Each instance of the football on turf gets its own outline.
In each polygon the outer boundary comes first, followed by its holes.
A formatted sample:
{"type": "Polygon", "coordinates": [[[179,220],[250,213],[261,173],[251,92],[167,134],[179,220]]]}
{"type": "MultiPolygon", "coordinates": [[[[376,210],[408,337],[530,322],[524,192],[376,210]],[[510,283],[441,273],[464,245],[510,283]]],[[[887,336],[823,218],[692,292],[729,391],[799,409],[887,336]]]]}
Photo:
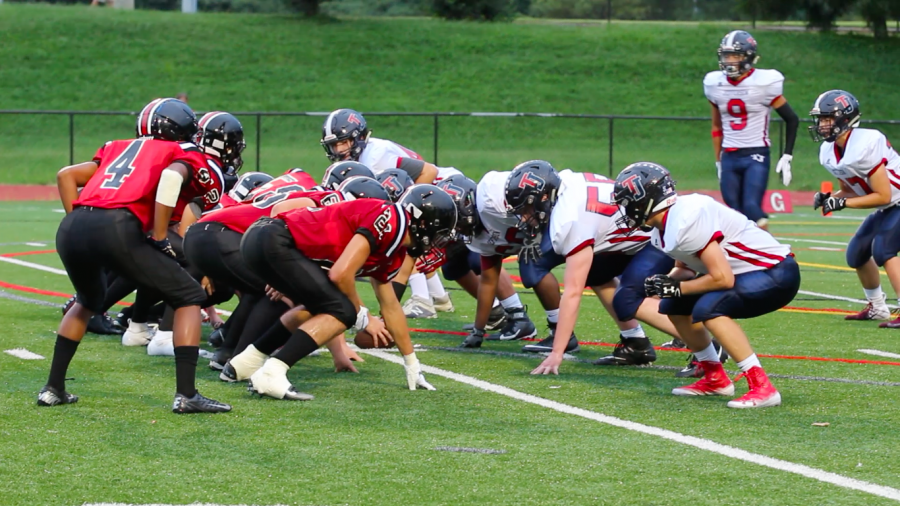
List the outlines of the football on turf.
{"type": "MultiPolygon", "coordinates": [[[[356,333],[354,340],[354,344],[358,347],[362,349],[367,349],[376,348],[373,336],[365,330],[361,330],[356,333]]],[[[392,339],[386,347],[383,343],[379,346],[377,348],[390,348],[396,346],[392,339]]]]}

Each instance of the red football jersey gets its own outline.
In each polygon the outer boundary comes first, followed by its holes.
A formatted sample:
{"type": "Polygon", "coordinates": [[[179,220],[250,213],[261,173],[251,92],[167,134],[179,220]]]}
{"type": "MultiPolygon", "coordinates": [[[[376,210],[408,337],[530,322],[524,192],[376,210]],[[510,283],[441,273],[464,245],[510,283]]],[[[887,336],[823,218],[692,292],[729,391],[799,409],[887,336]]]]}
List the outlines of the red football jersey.
{"type": "Polygon", "coordinates": [[[193,170],[188,185],[183,188],[172,214],[171,221],[176,222],[181,221],[184,209],[189,203],[199,198],[202,213],[210,211],[216,207],[224,196],[224,172],[221,167],[219,160],[209,155],[204,155],[207,165],[193,170]]]}
{"type": "Polygon", "coordinates": [[[407,254],[402,243],[407,231],[409,218],[406,212],[398,205],[376,199],[359,199],[321,208],[310,208],[293,210],[280,214],[276,217],[285,221],[298,249],[308,258],[325,268],[330,268],[343,252],[355,234],[362,234],[369,240],[371,251],[357,276],[369,276],[381,282],[387,282],[397,275],[407,254]]]}
{"type": "MultiPolygon", "coordinates": [[[[168,166],[175,162],[181,162],[196,171],[207,166],[206,157],[193,143],[181,143],[144,138],[138,139],[110,141],[98,150],[92,160],[100,166],[83,189],[74,206],[90,206],[108,209],[126,208],[139,219],[145,232],[152,228],[157,187],[162,173],[168,166]]],[[[192,194],[188,200],[200,195],[194,195],[187,187],[182,190],[182,194],[192,194]]]]}
{"type": "Polygon", "coordinates": [[[291,190],[286,191],[282,188],[276,191],[263,193],[252,201],[246,201],[238,205],[226,208],[207,214],[198,221],[203,222],[218,222],[230,229],[242,234],[259,218],[270,215],[272,207],[281,201],[304,197],[313,200],[316,206],[323,207],[345,201],[345,197],[339,192],[334,191],[314,192],[291,190]]]}
{"type": "Polygon", "coordinates": [[[252,190],[245,199],[245,201],[253,199],[260,194],[289,187],[295,190],[308,190],[317,185],[316,181],[308,174],[300,169],[290,169],[286,173],[259,187],[252,190]]]}

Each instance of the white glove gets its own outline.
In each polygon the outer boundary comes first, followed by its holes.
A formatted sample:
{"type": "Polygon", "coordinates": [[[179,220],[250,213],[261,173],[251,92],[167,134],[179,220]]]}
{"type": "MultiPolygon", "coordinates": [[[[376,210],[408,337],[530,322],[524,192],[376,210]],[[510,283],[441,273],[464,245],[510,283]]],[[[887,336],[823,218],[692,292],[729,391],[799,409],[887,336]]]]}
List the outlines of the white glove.
{"type": "Polygon", "coordinates": [[[421,371],[419,362],[414,352],[403,356],[404,360],[407,380],[409,389],[414,391],[419,387],[429,390],[435,390],[437,389],[427,382],[421,371]]]}
{"type": "Polygon", "coordinates": [[[791,164],[792,160],[792,155],[788,154],[783,154],[776,166],[776,173],[782,174],[781,175],[784,186],[788,186],[792,180],[791,164]]]}
{"type": "Polygon", "coordinates": [[[717,177],[719,181],[721,181],[722,169],[720,160],[716,162],[717,172],[717,177]]]}

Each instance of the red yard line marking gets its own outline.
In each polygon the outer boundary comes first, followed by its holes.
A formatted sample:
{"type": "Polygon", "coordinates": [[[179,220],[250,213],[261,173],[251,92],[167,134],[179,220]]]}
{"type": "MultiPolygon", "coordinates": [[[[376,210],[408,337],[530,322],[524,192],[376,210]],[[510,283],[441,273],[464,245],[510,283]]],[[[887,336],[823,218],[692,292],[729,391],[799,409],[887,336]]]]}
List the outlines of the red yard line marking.
{"type": "MultiPolygon", "coordinates": [[[[825,357],[800,356],[769,354],[757,354],[759,357],[792,360],[801,360],[831,362],[837,362],[859,364],[885,365],[900,366],[900,362],[866,360],[862,359],[831,358],[825,357]]],[[[469,334],[465,332],[448,331],[432,329],[409,328],[413,332],[465,336],[469,334]]],[[[579,340],[579,345],[610,347],[615,347],[617,344],[599,342],[583,341],[579,340]]],[[[668,348],[654,347],[654,349],[664,351],[673,351],[690,353],[690,349],[680,348],[668,348]]],[[[534,342],[542,340],[537,338],[527,338],[521,340],[534,342]]]]}
{"type": "Polygon", "coordinates": [[[12,257],[32,255],[57,253],[55,249],[51,250],[42,250],[21,252],[7,253],[0,255],[0,256],[5,257],[12,257]]]}
{"type": "MultiPolygon", "coordinates": [[[[64,298],[68,299],[68,298],[72,297],[72,294],[46,290],[20,285],[0,281],[0,287],[23,292],[64,298]]],[[[128,306],[132,305],[132,303],[120,300],[119,305],[128,306]]]]}

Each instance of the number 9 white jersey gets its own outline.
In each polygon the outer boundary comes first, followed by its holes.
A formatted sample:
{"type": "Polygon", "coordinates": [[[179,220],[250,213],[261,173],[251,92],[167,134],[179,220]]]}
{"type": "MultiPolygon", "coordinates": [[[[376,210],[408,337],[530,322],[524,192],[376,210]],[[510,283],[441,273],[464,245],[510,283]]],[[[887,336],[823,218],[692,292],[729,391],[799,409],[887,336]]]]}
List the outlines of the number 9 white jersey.
{"type": "Polygon", "coordinates": [[[703,82],[704,92],[709,102],[719,109],[721,115],[723,131],[723,148],[753,148],[770,146],[768,131],[771,105],[783,94],[784,77],[779,71],[772,69],[753,69],[739,81],[731,80],[721,71],[714,71],[707,74],[703,82]]]}

